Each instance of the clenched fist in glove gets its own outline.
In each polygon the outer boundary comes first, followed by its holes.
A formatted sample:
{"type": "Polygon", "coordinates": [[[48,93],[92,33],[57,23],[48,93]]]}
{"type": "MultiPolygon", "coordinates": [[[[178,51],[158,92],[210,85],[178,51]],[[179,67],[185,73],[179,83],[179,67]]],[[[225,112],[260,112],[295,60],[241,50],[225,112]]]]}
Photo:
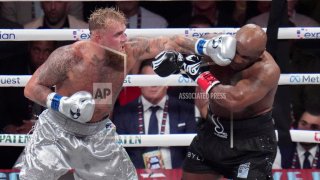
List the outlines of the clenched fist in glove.
{"type": "Polygon", "coordinates": [[[75,121],[77,121],[81,123],[85,123],[91,120],[92,117],[94,112],[95,104],[94,100],[89,92],[83,91],[79,91],[71,96],[71,97],[62,96],[56,93],[50,93],[47,97],[47,101],[46,103],[47,107],[60,112],[75,121]]]}
{"type": "Polygon", "coordinates": [[[153,62],[153,68],[156,74],[157,74],[162,77],[165,77],[177,72],[183,71],[192,79],[205,91],[209,93],[210,89],[216,85],[220,83],[210,72],[205,70],[200,66],[202,62],[201,61],[198,55],[189,55],[185,59],[181,53],[173,51],[164,51],[157,55],[154,61],[153,62]]]}
{"type": "Polygon", "coordinates": [[[195,52],[199,55],[207,55],[218,65],[222,66],[226,66],[230,64],[234,57],[236,52],[236,39],[233,37],[229,35],[221,35],[208,40],[202,39],[203,38],[198,39],[195,45],[195,52]]]}
{"type": "Polygon", "coordinates": [[[209,93],[210,89],[221,82],[216,78],[208,71],[205,70],[200,66],[202,63],[198,55],[188,55],[184,60],[183,69],[188,76],[196,82],[200,87],[203,90],[207,93],[209,93]]]}
{"type": "Polygon", "coordinates": [[[152,63],[154,72],[162,77],[166,77],[172,74],[180,72],[181,67],[183,64],[183,55],[177,52],[173,51],[162,51],[162,52],[158,54],[155,58],[152,63]]]}

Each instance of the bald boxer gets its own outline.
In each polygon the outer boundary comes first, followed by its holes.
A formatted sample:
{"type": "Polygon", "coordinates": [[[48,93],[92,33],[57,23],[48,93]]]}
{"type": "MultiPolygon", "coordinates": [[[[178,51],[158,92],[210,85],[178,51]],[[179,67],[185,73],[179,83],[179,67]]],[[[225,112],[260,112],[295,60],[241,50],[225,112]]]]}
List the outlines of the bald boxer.
{"type": "MultiPolygon", "coordinates": [[[[272,179],[272,166],[276,153],[276,142],[274,125],[272,117],[272,107],[280,75],[280,69],[271,55],[265,50],[267,38],[266,33],[259,26],[252,24],[247,24],[239,29],[236,34],[236,54],[232,60],[228,62],[220,64],[225,66],[214,65],[208,70],[203,68],[205,64],[200,57],[196,55],[192,55],[181,58],[171,58],[181,56],[183,56],[179,53],[171,51],[163,51],[154,61],[154,70],[161,76],[167,62],[175,62],[177,68],[185,73],[196,82],[201,89],[208,94],[207,119],[199,123],[198,134],[193,140],[189,148],[183,167],[183,180],[209,180],[218,179],[222,177],[236,179],[272,179]]],[[[219,38],[213,43],[218,48],[223,39],[219,38]]],[[[207,44],[208,40],[199,38],[198,43],[207,44]]],[[[195,50],[198,54],[202,55],[201,48],[195,50]]]]}
{"type": "MultiPolygon", "coordinates": [[[[88,41],[78,41],[73,44],[61,47],[54,51],[43,65],[39,67],[25,87],[25,96],[37,103],[48,108],[40,116],[30,140],[25,149],[25,155],[17,167],[22,166],[20,180],[31,180],[57,179],[73,168],[75,179],[100,180],[127,179],[138,179],[133,165],[123,147],[117,143],[117,136],[114,126],[108,117],[112,110],[117,97],[121,89],[125,77],[136,62],[152,58],[162,51],[168,49],[193,53],[196,45],[200,51],[206,49],[205,53],[209,56],[218,57],[223,61],[229,57],[210,46],[201,44],[195,39],[186,38],[182,36],[146,38],[135,38],[128,41],[125,33],[126,27],[126,20],[122,12],[109,8],[94,10],[89,19],[89,29],[92,38],[88,41]],[[50,89],[55,86],[55,93],[50,89]]],[[[234,57],[235,51],[227,54],[234,57]]]]}

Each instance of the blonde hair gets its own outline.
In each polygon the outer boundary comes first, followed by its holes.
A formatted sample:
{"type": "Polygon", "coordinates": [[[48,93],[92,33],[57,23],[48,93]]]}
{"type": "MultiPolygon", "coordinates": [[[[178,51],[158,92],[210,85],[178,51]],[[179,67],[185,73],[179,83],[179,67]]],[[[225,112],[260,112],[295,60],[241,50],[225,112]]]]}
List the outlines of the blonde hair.
{"type": "Polygon", "coordinates": [[[122,12],[117,9],[113,8],[99,8],[101,9],[96,9],[90,16],[88,21],[89,27],[90,32],[96,30],[106,28],[111,24],[117,22],[124,23],[126,26],[127,22],[125,15],[122,12]]]}

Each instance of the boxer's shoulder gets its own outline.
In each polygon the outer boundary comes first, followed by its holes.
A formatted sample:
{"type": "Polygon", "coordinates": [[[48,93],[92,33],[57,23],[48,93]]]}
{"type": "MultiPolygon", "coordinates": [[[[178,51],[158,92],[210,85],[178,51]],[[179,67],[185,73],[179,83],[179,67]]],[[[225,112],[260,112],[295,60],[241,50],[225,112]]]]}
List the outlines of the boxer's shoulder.
{"type": "Polygon", "coordinates": [[[265,51],[262,56],[262,60],[260,61],[260,65],[262,69],[266,74],[270,73],[271,74],[280,74],[280,69],[278,65],[272,56],[266,51],[265,51]]]}

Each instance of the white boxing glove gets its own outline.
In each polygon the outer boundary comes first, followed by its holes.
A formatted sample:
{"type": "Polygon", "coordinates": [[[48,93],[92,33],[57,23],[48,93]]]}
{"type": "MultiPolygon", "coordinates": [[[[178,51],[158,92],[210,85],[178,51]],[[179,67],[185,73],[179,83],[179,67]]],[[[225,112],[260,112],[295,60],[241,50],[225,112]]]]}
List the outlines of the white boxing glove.
{"type": "Polygon", "coordinates": [[[222,66],[226,66],[230,64],[234,57],[236,52],[236,40],[233,36],[227,35],[221,35],[208,40],[206,40],[201,38],[197,40],[196,44],[195,45],[195,52],[199,55],[208,55],[215,63],[216,64],[222,66]]]}
{"type": "Polygon", "coordinates": [[[47,101],[46,103],[47,107],[60,112],[75,121],[77,121],[81,123],[85,123],[91,120],[91,119],[93,115],[95,106],[95,102],[90,93],[85,91],[79,91],[71,96],[71,97],[62,96],[56,93],[50,93],[47,97],[47,101]]]}

